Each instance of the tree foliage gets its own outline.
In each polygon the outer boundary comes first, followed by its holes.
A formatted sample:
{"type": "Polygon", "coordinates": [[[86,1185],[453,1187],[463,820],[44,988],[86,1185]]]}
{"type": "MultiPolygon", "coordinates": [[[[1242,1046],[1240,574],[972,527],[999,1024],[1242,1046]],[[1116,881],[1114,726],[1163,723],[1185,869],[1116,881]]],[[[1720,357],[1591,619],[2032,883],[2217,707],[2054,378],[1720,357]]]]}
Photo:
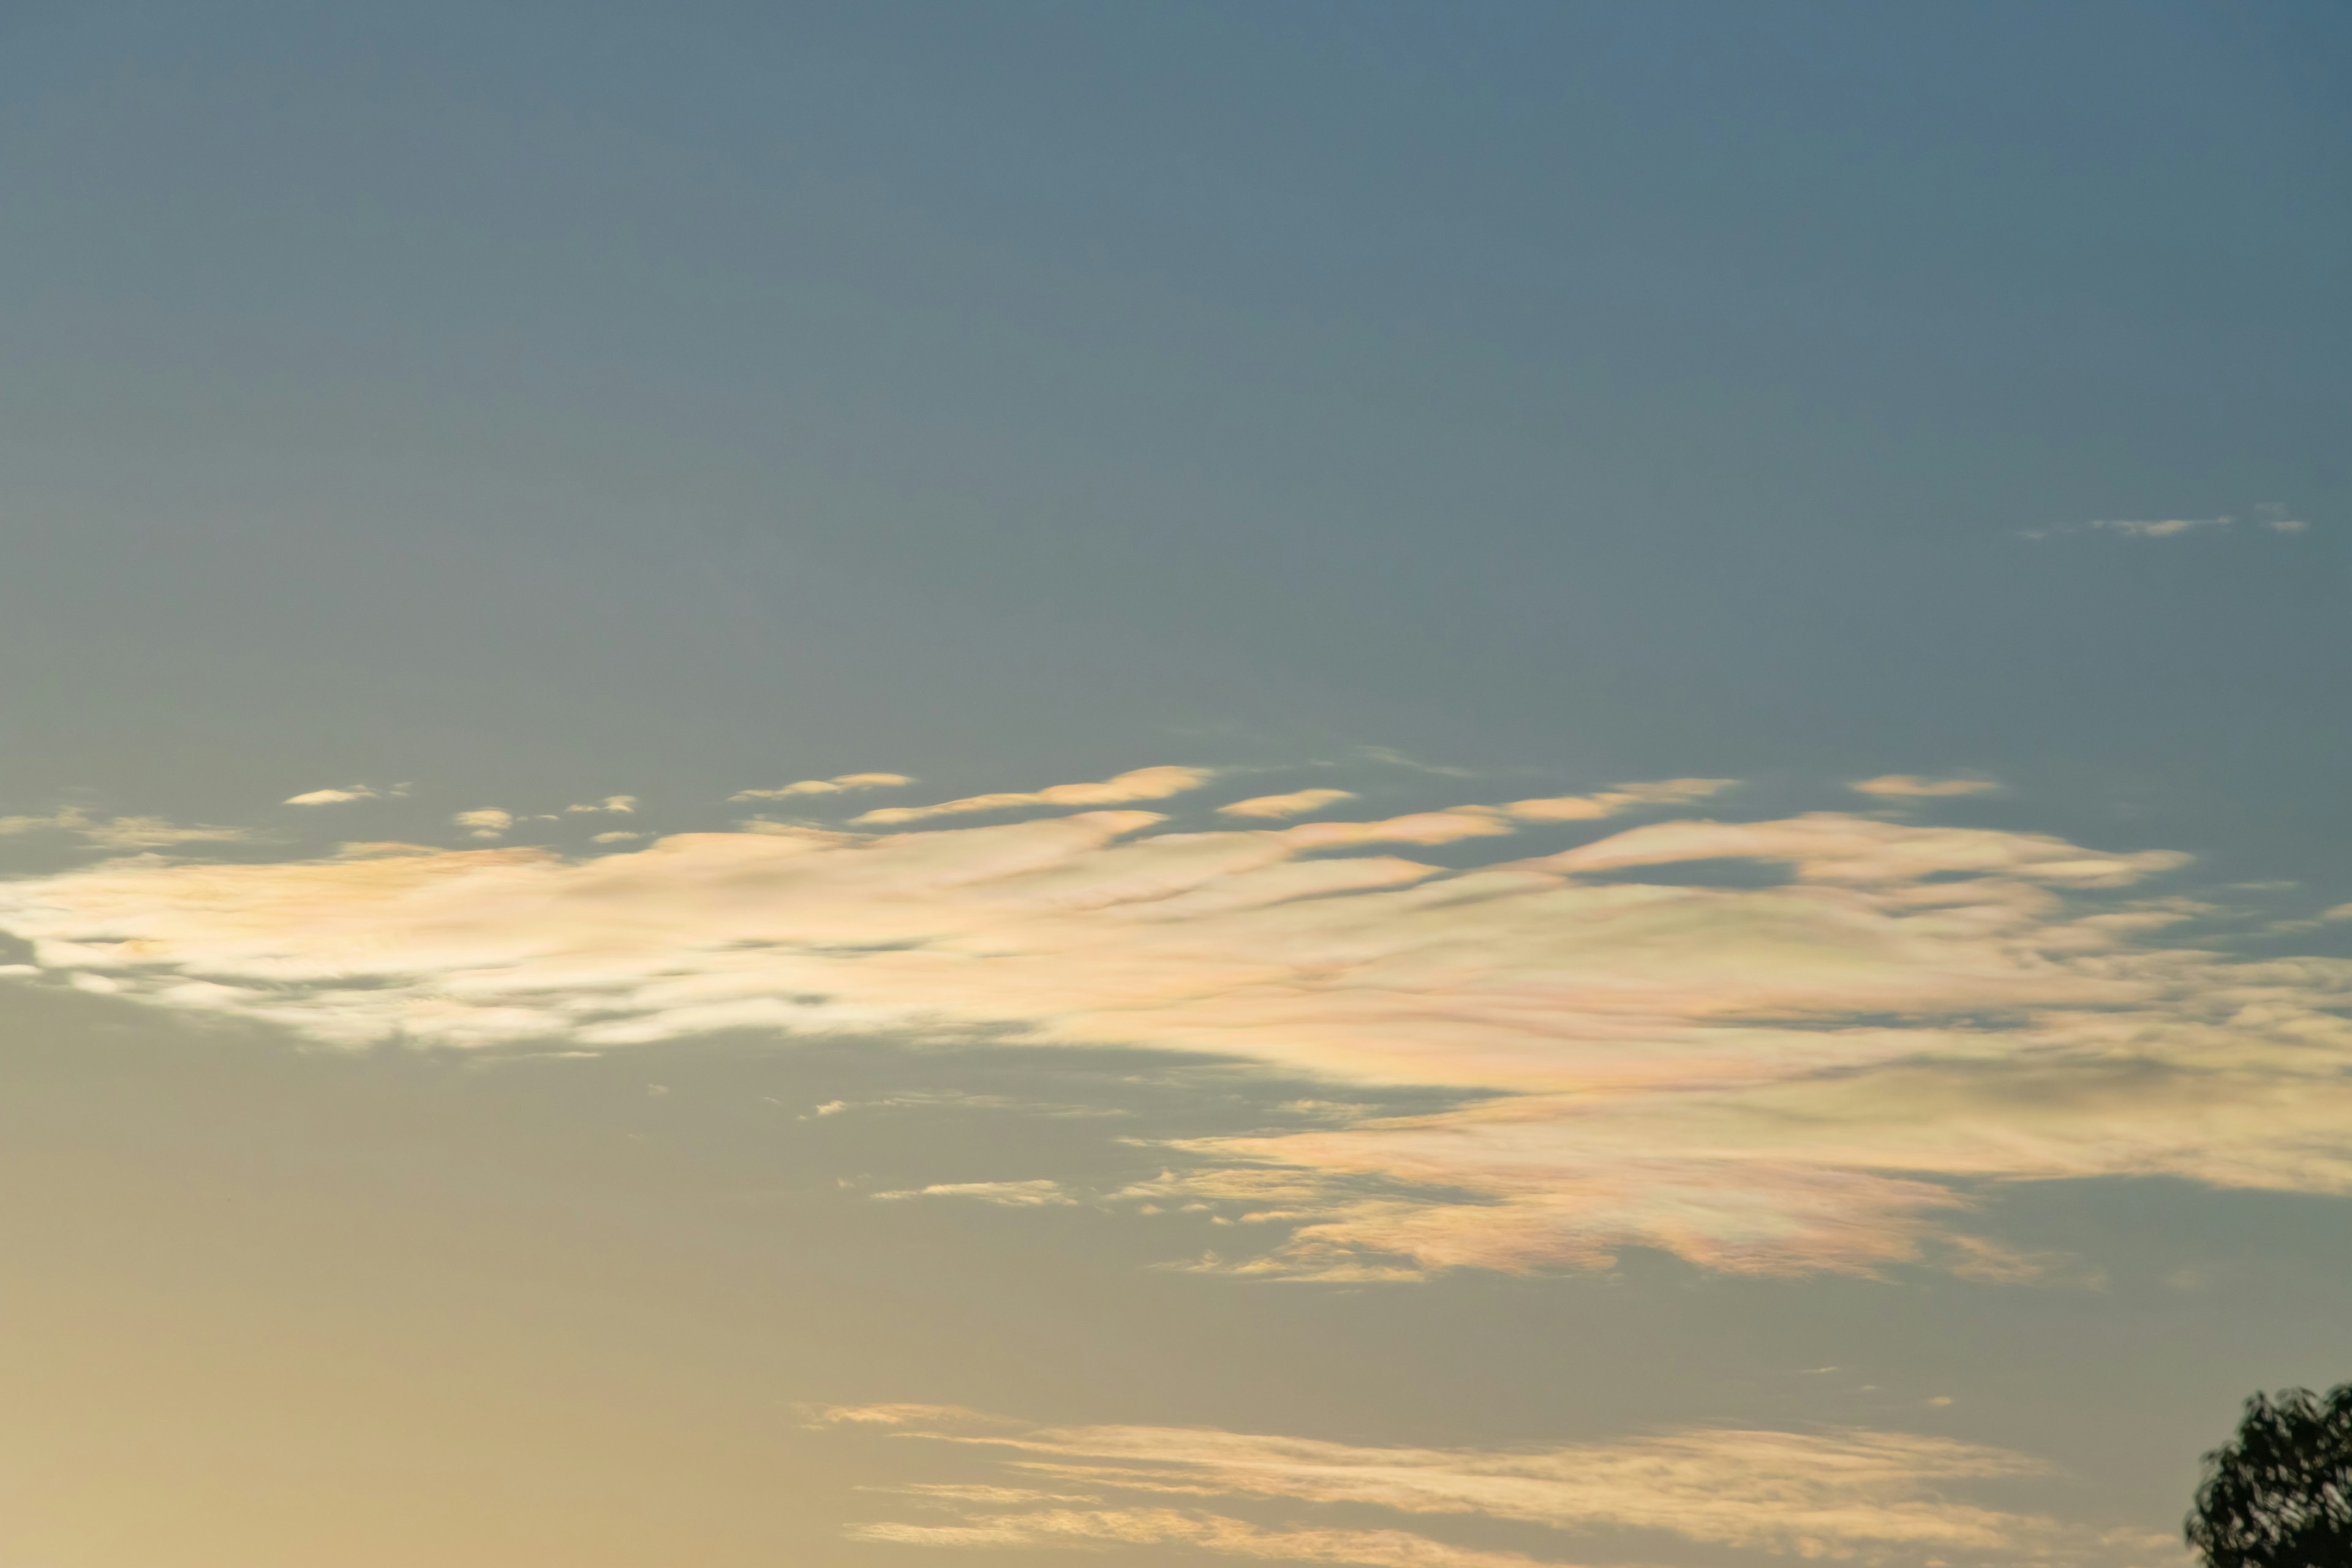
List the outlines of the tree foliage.
{"type": "Polygon", "coordinates": [[[2210,1568],[2352,1568],[2352,1384],[2320,1395],[2302,1388],[2249,1398],[2234,1440],[2204,1456],[2204,1475],[2184,1531],[2210,1568]]]}

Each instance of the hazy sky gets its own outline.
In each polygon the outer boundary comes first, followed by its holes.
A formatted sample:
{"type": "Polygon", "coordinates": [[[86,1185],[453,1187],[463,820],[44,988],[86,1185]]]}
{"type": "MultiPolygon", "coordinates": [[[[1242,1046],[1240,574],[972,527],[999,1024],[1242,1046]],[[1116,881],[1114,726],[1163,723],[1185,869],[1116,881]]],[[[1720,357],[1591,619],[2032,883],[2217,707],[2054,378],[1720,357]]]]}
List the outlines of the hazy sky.
{"type": "Polygon", "coordinates": [[[2352,15],[2337,5],[1412,4],[126,5],[0,6],[0,1568],[970,1565],[1751,1568],[1803,1558],[1926,1568],[2171,1566],[2196,1465],[2253,1388],[2352,1380],[2351,547],[2352,15]]]}

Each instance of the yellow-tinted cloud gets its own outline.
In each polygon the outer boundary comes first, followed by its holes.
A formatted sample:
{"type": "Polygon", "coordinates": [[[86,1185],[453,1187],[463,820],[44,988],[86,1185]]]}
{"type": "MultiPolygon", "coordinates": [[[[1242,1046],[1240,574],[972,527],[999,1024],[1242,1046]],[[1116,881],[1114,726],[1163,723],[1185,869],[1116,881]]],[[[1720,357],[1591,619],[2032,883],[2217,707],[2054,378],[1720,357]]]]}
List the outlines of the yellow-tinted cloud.
{"type": "Polygon", "coordinates": [[[743,790],[729,797],[730,802],[763,799],[781,799],[835,794],[866,789],[904,786],[916,782],[911,776],[890,773],[858,773],[840,775],[826,779],[800,780],[778,788],[743,790]]]}
{"type": "Polygon", "coordinates": [[[253,837],[245,828],[204,825],[178,825],[158,816],[97,816],[71,805],[45,816],[20,815],[0,817],[0,837],[55,830],[68,833],[98,848],[155,849],[184,844],[236,842],[253,837]]]}
{"type": "Polygon", "coordinates": [[[1515,802],[1503,808],[1514,816],[1529,821],[1601,820],[1641,805],[1685,804],[1699,800],[1736,786],[1737,780],[1688,778],[1618,784],[1610,790],[1591,795],[1529,799],[1515,802]]]}
{"type": "Polygon", "coordinates": [[[2137,891],[2182,856],[2089,849],[2050,836],[1917,825],[1830,812],[1756,823],[1656,822],[1552,855],[1449,869],[1393,855],[1328,853],[1378,843],[1453,843],[1510,831],[1502,808],[1472,805],[1383,820],[1173,832],[1150,811],[1106,811],[887,836],[769,823],[574,860],[541,848],[375,847],[295,864],[128,861],[0,886],[0,927],[29,939],[47,972],[103,979],[133,1001],[250,1016],[353,1047],[397,1037],[468,1046],[552,1037],[603,1048],[733,1027],[1202,1050],[1351,1083],[1432,1085],[1493,1096],[1437,1114],[1199,1142],[1174,1150],[1161,1187],[1108,1202],[1210,1205],[1255,1243],[1203,1267],[1332,1278],[1399,1278],[1456,1266],[1518,1269],[1600,1262],[1622,1246],[1654,1246],[1727,1270],[1866,1269],[1923,1255],[1978,1272],[2033,1273],[1937,1240],[1985,1183],[2145,1174],[2307,1192],[2352,1192],[2352,963],[2313,957],[2256,962],[2164,941],[2197,906],[2137,891]],[[1777,887],[1644,882],[1644,869],[1727,859],[1779,868],[1777,887]]]}
{"type": "Polygon", "coordinates": [[[479,839],[494,839],[500,837],[512,826],[515,819],[511,813],[499,808],[480,808],[456,813],[452,820],[457,825],[470,829],[470,837],[479,839]]]}
{"type": "Polygon", "coordinates": [[[1947,797],[1997,792],[2002,787],[1995,781],[1969,778],[1932,779],[1916,775],[1890,774],[1853,782],[1847,787],[1859,793],[1885,797],[1947,797]]]}
{"type": "MultiPolygon", "coordinates": [[[[1941,1438],[1855,1428],[1801,1433],[1741,1428],[1698,1428],[1612,1442],[1503,1449],[1385,1447],[1205,1428],[1121,1426],[1034,1428],[950,1407],[896,1405],[818,1411],[819,1425],[871,1428],[999,1452],[1007,1469],[1058,1486],[1180,1498],[1249,1500],[1261,1505],[1377,1507],[1417,1521],[1455,1516],[1535,1526],[1606,1546],[1608,1531],[1651,1531],[1708,1547],[1829,1559],[1937,1556],[2010,1563],[2125,1560],[2123,1552],[2170,1544],[2133,1534],[2104,1537],[2039,1515],[2004,1510],[1954,1495],[1979,1484],[2047,1473],[2045,1465],[2012,1452],[1941,1438]]],[[[1234,1556],[1280,1556],[1286,1542],[1306,1561],[1460,1565],[1529,1561],[1447,1545],[1414,1531],[1267,1530],[1192,1508],[1108,1501],[1090,1508],[1052,1507],[971,1495],[957,1525],[870,1524],[853,1528],[861,1538],[945,1546],[1181,1542],[1234,1556]]]]}
{"type": "Polygon", "coordinates": [[[1254,819],[1276,819],[1306,815],[1343,801],[1356,798],[1354,792],[1332,788],[1314,788],[1286,794],[1251,797],[1218,807],[1219,814],[1254,819]]]}
{"type": "Polygon", "coordinates": [[[1157,766],[1129,771],[1108,780],[1053,785],[1035,792],[992,794],[958,799],[929,806],[883,808],[868,811],[853,819],[855,823],[872,826],[894,826],[941,816],[1038,806],[1097,806],[1160,800],[1198,788],[1213,777],[1213,770],[1176,766],[1157,766]]]}

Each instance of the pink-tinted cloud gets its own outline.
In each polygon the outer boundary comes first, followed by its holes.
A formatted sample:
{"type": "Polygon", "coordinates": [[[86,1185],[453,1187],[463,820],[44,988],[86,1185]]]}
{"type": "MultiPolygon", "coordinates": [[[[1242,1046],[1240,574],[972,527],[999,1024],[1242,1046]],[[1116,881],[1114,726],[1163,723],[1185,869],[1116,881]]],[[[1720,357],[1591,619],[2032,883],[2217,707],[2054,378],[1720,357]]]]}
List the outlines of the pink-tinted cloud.
{"type": "Polygon", "coordinates": [[[1706,1266],[1741,1270],[1866,1269],[1924,1255],[1983,1273],[1990,1264],[1941,1237],[1986,1183],[2160,1173],[2231,1185],[2352,1192],[2352,963],[2316,957],[2255,962],[2165,942],[2199,907],[2140,888],[2182,856],[2089,849],[2050,836],[1907,824],[1829,812],[1760,822],[1658,821],[1554,854],[1450,869],[1364,847],[1503,840],[1517,817],[1502,807],[1464,806],[1374,821],[1174,832],[1153,812],[1097,810],[996,825],[872,835],[769,823],[575,860],[542,848],[363,847],[328,859],[232,865],[129,860],[0,887],[0,927],[32,941],[44,973],[156,1005],[241,1015],[349,1046],[401,1037],[467,1046],[551,1037],[607,1048],[730,1027],[1202,1050],[1353,1084],[1424,1084],[1490,1096],[1442,1113],[1184,1145],[1157,1191],[1097,1196],[1132,1207],[1206,1203],[1249,1241],[1202,1267],[1333,1278],[1399,1278],[1456,1266],[1517,1269],[1598,1263],[1623,1246],[1663,1247],[1706,1266]],[[1721,887],[1643,880],[1647,869],[1729,859],[1766,868],[1780,885],[1721,887]]]}

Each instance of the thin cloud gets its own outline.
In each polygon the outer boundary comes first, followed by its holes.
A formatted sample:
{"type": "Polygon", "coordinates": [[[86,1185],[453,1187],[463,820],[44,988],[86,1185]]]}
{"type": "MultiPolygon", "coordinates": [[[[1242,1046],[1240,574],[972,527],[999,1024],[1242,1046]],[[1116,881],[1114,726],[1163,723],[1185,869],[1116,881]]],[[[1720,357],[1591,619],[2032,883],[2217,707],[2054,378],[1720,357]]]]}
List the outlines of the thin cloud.
{"type": "Polygon", "coordinates": [[[1956,1440],[1859,1428],[1805,1433],[1707,1426],[1612,1442],[1506,1448],[1385,1447],[1208,1428],[1124,1426],[1034,1427],[950,1406],[890,1405],[816,1410],[814,1425],[846,1431],[871,1430],[995,1453],[1013,1479],[1106,1493],[1202,1500],[1181,1507],[1153,1501],[1056,1497],[1051,1508],[977,1487],[940,1500],[962,1514],[952,1526],[886,1521],[850,1527],[856,1538],[940,1546],[1185,1544],[1230,1556],[1461,1568],[1547,1561],[1457,1547],[1423,1533],[1424,1521],[1473,1518],[1558,1531],[1563,1548],[1610,1549],[1612,1531],[1655,1531],[1700,1546],[1813,1559],[1941,1559],[2012,1563],[2109,1562],[2168,1542],[2126,1531],[2105,1536],[2040,1515],[1990,1507],[1965,1495],[1982,1484],[2049,1475],[2048,1467],[2024,1455],[1956,1440]],[[1386,1510],[1414,1528],[1336,1531],[1302,1521],[1265,1528],[1208,1510],[1214,1499],[1304,1510],[1344,1506],[1386,1510]]]}
{"type": "Polygon", "coordinates": [[[1216,808],[1221,815],[1254,819],[1279,819],[1309,814],[1343,801],[1357,798],[1354,792],[1333,788],[1314,788],[1291,793],[1254,797],[1232,803],[1216,808]]]}
{"type": "Polygon", "coordinates": [[[566,814],[635,814],[639,801],[635,795],[617,795],[605,797],[599,803],[572,805],[565,808],[566,814]]]}
{"type": "Polygon", "coordinates": [[[1913,798],[1952,797],[1998,792],[2003,787],[1996,781],[1979,778],[1930,778],[1919,775],[1892,774],[1850,782],[1847,787],[1858,793],[1885,797],[1913,798]]]}
{"type": "Polygon", "coordinates": [[[348,803],[376,798],[379,793],[362,784],[348,786],[316,789],[287,798],[282,805],[310,806],[348,803]]]}
{"type": "MultiPolygon", "coordinates": [[[[2022,531],[2021,537],[2038,541],[2074,533],[2100,532],[2128,538],[2149,540],[2172,539],[2200,532],[2227,532],[2244,520],[2231,514],[2201,518],[2103,519],[2074,525],[2022,531]]],[[[2308,521],[2293,516],[2279,503],[2263,503],[2255,507],[2252,525],[2274,532],[2291,535],[2309,531],[2308,521]]]]}
{"type": "Polygon", "coordinates": [[[254,836],[246,828],[206,825],[180,825],[157,816],[95,816],[80,808],[69,806],[44,816],[23,815],[0,817],[0,837],[51,831],[68,833],[89,845],[100,848],[154,849],[193,843],[222,843],[249,840],[254,836]]]}
{"type": "Polygon", "coordinates": [[[810,779],[798,781],[773,789],[748,789],[729,796],[730,803],[767,799],[783,799],[830,795],[860,790],[905,786],[916,782],[912,776],[891,773],[857,773],[839,775],[827,779],[810,779]]]}
{"type": "Polygon", "coordinates": [[[1200,1203],[1232,1223],[1234,1247],[1195,1267],[1289,1277],[1406,1279],[1449,1268],[1536,1269],[1600,1265],[1626,1247],[1659,1247],[1729,1272],[1867,1271],[1910,1260],[2018,1280],[2065,1272],[1947,1239],[1995,1184],[2161,1174],[2225,1186],[2352,1193],[2352,962],[2313,956],[2257,960],[2194,948],[2168,934],[2200,907],[2146,887],[2187,858],[2163,849],[2103,850],[2048,836],[1824,812],[1751,823],[1660,820],[1550,855],[1446,868],[1367,847],[1506,840],[1517,815],[1472,805],[1376,821],[1173,831],[1152,811],[1109,810],[884,835],[793,826],[671,836],[635,850],[572,858],[545,848],[380,846],[296,863],[118,863],[0,885],[0,927],[30,941],[46,973],[95,977],[149,1005],[251,1017],[352,1047],[403,1038],[463,1047],[549,1038],[604,1049],[728,1028],[1202,1051],[1346,1084],[1437,1086],[1468,1098],[1423,1117],[1343,1111],[1294,1130],[1169,1145],[1167,1176],[1108,1200],[1132,1210],[1200,1203]],[[1709,886],[1647,869],[1732,860],[1771,868],[1775,886],[1709,886]]]}
{"type": "Polygon", "coordinates": [[[1737,786],[1738,780],[1688,778],[1618,784],[1610,790],[1591,795],[1531,799],[1514,802],[1502,809],[1525,821],[1601,820],[1640,806],[1684,804],[1698,801],[1737,786]]]}
{"type": "Polygon", "coordinates": [[[480,808],[457,813],[452,819],[457,825],[471,829],[470,837],[479,839],[494,839],[502,836],[513,826],[515,818],[512,813],[498,808],[480,808]]]}
{"type": "Polygon", "coordinates": [[[1201,787],[1214,776],[1214,770],[1177,766],[1158,766],[1134,770],[1103,781],[1061,784],[1029,793],[1001,793],[968,797],[923,807],[881,808],[866,812],[851,820],[856,825],[894,826],[948,816],[998,811],[1041,805],[1066,806],[1097,806],[1160,800],[1201,787]]]}
{"type": "Polygon", "coordinates": [[[873,1196],[878,1200],[899,1200],[927,1197],[944,1197],[971,1199],[1002,1206],[1023,1207],[1070,1205],[1080,1202],[1059,1183],[1052,1180],[1032,1180],[1028,1181],[935,1184],[919,1189],[877,1193],[873,1196]]]}

